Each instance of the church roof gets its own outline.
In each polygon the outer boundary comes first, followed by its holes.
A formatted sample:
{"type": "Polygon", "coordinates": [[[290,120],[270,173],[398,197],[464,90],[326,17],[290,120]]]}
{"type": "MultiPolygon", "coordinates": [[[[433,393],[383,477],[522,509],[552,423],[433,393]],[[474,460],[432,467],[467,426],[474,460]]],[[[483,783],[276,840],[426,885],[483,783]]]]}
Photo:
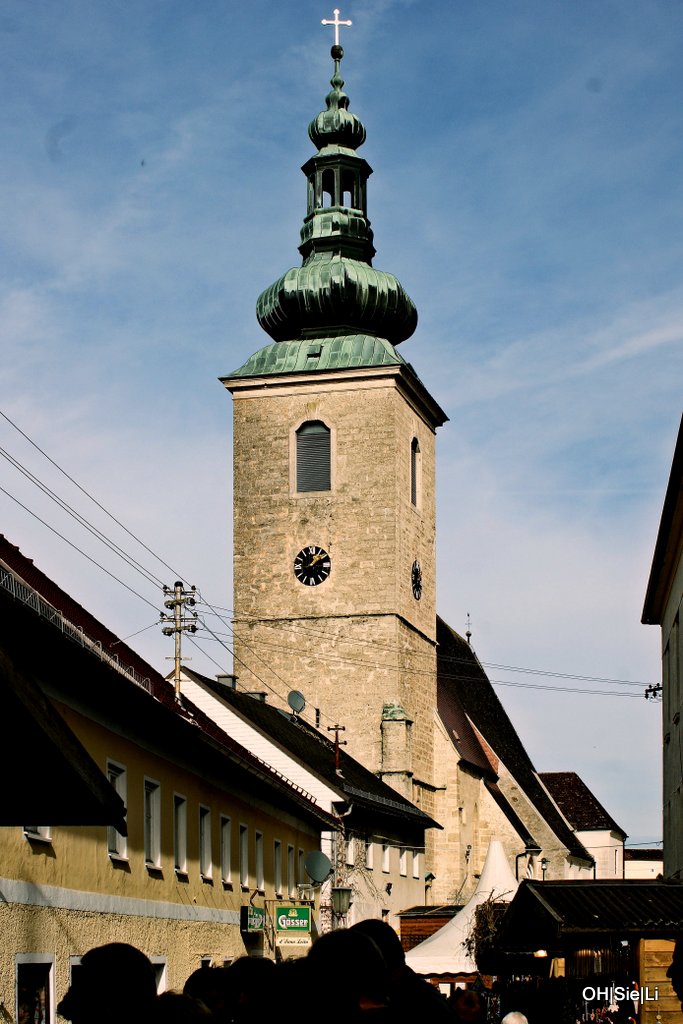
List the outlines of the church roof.
{"type": "Polygon", "coordinates": [[[229,376],[235,378],[344,369],[355,367],[371,367],[391,365],[409,365],[396,351],[392,344],[385,339],[363,334],[323,337],[314,339],[306,338],[269,344],[252,355],[243,366],[229,376]]]}
{"type": "Polygon", "coordinates": [[[608,813],[579,776],[574,772],[542,772],[539,776],[566,818],[576,831],[607,830],[617,832],[625,838],[626,834],[608,813]]]}
{"type": "Polygon", "coordinates": [[[299,717],[253,696],[199,674],[185,667],[183,671],[283,748],[299,763],[304,765],[334,788],[349,801],[375,818],[380,815],[400,823],[400,827],[411,829],[441,828],[440,825],[343,750],[339,750],[339,774],[336,770],[334,743],[299,717]]]}
{"type": "MultiPolygon", "coordinates": [[[[535,768],[471,646],[441,619],[437,617],[437,708],[441,717],[443,710],[448,722],[458,706],[460,723],[466,717],[508,769],[519,786],[558,839],[567,849],[570,855],[592,863],[593,858],[579,841],[541,782],[535,768]]],[[[464,757],[474,763],[478,756],[472,744],[473,729],[468,735],[463,727],[466,742],[461,742],[464,757]]],[[[485,776],[484,763],[491,765],[481,746],[480,767],[485,776]]]]}

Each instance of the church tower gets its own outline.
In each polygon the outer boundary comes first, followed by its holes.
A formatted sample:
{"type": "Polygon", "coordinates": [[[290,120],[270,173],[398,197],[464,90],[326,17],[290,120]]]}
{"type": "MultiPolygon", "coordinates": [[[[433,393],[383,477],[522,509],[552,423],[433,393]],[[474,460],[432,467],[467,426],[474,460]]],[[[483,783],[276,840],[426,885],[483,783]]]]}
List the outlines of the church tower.
{"type": "Polygon", "coordinates": [[[417,310],[395,276],[372,267],[375,251],[367,207],[367,183],[372,169],[357,152],[366,138],[365,127],[350,110],[340,70],[343,53],[334,16],[337,41],[330,52],[335,65],[325,109],[309,124],[309,136],[317,151],[302,167],[307,183],[307,208],[301,231],[301,266],[289,270],[258,297],[256,318],[272,340],[222,381],[234,398],[234,669],[241,689],[264,690],[264,683],[285,697],[291,689],[302,691],[309,707],[320,708],[320,730],[342,725],[348,752],[430,813],[434,788],[433,739],[436,686],[435,530],[435,430],[448,419],[396,348],[416,330],[417,310]]]}

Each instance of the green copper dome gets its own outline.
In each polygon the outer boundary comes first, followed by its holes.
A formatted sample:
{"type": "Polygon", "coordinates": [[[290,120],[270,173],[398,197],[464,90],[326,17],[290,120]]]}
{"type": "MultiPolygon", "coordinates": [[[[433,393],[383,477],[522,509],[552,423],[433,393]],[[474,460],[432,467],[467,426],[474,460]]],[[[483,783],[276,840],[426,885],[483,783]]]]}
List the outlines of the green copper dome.
{"type": "Polygon", "coordinates": [[[261,294],[257,303],[257,318],[262,328],[277,342],[306,339],[366,335],[388,340],[393,346],[411,336],[417,326],[417,310],[401,284],[393,275],[371,267],[375,252],[372,232],[367,212],[367,180],[373,169],[355,152],[365,140],[365,129],[361,121],[349,111],[340,71],[343,48],[336,44],[330,51],[335,64],[331,90],[326,99],[326,108],[309,124],[309,136],[319,151],[301,168],[308,179],[308,207],[301,231],[302,266],[289,270],[261,294]]]}

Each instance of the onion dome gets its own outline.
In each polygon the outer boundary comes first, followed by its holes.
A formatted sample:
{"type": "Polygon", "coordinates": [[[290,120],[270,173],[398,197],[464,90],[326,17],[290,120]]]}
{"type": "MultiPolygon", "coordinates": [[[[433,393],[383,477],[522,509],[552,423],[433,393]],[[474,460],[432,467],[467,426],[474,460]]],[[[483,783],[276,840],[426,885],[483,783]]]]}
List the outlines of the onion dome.
{"type": "Polygon", "coordinates": [[[289,270],[261,294],[257,302],[257,318],[261,326],[276,342],[361,335],[385,339],[394,345],[410,337],[417,326],[417,310],[401,284],[393,275],[371,267],[374,255],[373,234],[367,214],[367,181],[373,170],[356,151],[366,139],[363,123],[349,110],[340,70],[343,48],[336,43],[331,50],[334,67],[330,92],[326,98],[326,108],[309,124],[309,136],[319,151],[301,167],[308,180],[308,205],[301,232],[302,266],[289,270]]]}
{"type": "Polygon", "coordinates": [[[336,145],[355,150],[362,145],[366,137],[366,130],[359,118],[348,110],[349,102],[348,96],[342,91],[344,83],[339,72],[340,61],[343,55],[343,48],[336,44],[332,49],[331,53],[335,63],[335,71],[330,82],[332,90],[326,98],[327,109],[317,115],[309,125],[308,134],[314,145],[320,150],[329,145],[336,145]]]}

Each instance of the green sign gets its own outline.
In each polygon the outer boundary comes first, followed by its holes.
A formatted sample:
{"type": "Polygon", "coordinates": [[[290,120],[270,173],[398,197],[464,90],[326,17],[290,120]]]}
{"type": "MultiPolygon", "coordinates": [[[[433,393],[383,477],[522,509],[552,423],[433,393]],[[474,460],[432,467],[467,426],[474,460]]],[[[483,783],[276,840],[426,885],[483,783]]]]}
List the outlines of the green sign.
{"type": "Polygon", "coordinates": [[[264,931],[265,921],[265,909],[251,905],[240,907],[240,928],[242,932],[252,933],[264,931]]]}
{"type": "Polygon", "coordinates": [[[275,916],[276,945],[280,946],[287,945],[308,945],[310,941],[311,917],[310,907],[303,906],[278,907],[275,916]]]}

